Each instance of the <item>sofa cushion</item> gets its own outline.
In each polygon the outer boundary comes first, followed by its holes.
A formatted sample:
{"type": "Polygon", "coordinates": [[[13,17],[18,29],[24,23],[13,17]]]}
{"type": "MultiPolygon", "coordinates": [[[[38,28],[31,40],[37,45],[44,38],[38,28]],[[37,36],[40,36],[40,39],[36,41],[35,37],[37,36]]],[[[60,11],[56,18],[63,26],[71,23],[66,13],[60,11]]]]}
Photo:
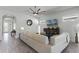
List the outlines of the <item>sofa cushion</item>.
{"type": "Polygon", "coordinates": [[[23,34],[27,37],[28,37],[32,39],[42,43],[47,44],[49,43],[48,39],[49,38],[43,35],[36,34],[36,33],[27,32],[25,33],[21,33],[23,34]]]}
{"type": "Polygon", "coordinates": [[[50,40],[50,45],[54,45],[55,43],[55,38],[59,35],[55,35],[51,37],[50,40]]]}

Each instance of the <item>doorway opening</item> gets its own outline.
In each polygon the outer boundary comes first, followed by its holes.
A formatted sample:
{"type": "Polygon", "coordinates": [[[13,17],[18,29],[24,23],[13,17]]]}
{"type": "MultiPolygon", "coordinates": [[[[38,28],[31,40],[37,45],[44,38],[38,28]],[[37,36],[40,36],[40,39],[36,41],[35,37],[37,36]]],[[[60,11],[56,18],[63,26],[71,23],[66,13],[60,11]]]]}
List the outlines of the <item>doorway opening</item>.
{"type": "Polygon", "coordinates": [[[10,35],[12,30],[14,29],[15,31],[16,27],[16,23],[15,18],[14,16],[10,16],[4,15],[2,19],[2,31],[3,39],[8,40],[9,39],[9,35],[10,35]],[[7,37],[7,38],[6,39],[6,37],[7,37]]]}

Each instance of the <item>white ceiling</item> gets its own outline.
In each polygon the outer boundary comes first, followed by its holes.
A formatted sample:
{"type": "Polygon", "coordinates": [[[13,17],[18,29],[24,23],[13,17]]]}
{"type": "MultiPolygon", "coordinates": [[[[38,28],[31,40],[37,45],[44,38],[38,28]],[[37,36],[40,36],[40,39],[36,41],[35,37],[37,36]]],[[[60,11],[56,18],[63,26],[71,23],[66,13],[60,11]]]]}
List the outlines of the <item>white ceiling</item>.
{"type": "MultiPolygon", "coordinates": [[[[28,11],[30,7],[31,8],[32,8],[33,10],[34,6],[0,6],[0,10],[6,10],[14,12],[25,13],[27,9],[28,11]]],[[[41,8],[41,11],[54,12],[56,12],[60,10],[64,10],[75,6],[37,6],[37,8],[41,8]]]]}

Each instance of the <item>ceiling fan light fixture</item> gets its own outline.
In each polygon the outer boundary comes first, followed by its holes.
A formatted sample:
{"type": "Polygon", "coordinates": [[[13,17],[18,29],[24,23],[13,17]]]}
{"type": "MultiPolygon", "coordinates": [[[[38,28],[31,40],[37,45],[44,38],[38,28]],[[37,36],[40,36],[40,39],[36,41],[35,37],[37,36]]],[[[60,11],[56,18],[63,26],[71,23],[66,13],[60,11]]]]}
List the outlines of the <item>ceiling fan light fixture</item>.
{"type": "Polygon", "coordinates": [[[38,14],[36,13],[33,15],[36,16],[38,14]]]}
{"type": "Polygon", "coordinates": [[[45,11],[41,11],[40,7],[38,10],[36,6],[34,8],[36,8],[34,10],[30,8],[29,9],[33,12],[31,13],[35,16],[43,12],[47,12],[45,11]]]}

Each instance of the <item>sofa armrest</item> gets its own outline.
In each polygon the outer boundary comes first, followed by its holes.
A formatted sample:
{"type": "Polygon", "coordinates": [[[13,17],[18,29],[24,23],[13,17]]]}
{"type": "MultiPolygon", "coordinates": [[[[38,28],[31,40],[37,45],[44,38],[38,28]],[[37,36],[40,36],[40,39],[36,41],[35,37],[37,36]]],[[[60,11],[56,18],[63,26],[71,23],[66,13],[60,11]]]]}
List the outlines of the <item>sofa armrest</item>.
{"type": "Polygon", "coordinates": [[[52,42],[49,44],[55,45],[56,44],[60,44],[64,42],[68,42],[67,43],[70,41],[69,34],[67,33],[63,33],[61,34],[56,36],[52,36],[50,40],[52,42]]]}

